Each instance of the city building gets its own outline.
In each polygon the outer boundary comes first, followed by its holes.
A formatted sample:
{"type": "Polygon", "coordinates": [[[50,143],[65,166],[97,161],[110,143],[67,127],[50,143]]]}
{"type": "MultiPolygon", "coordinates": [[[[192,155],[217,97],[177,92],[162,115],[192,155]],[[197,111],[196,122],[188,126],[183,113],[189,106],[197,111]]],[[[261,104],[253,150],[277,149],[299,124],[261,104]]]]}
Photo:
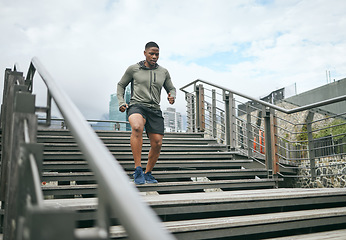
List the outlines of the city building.
{"type": "Polygon", "coordinates": [[[167,109],[163,111],[164,123],[165,128],[165,132],[182,132],[183,130],[183,125],[182,116],[178,111],[177,113],[175,108],[167,108],[167,109]]]}
{"type": "MultiPolygon", "coordinates": [[[[117,121],[128,122],[128,118],[126,112],[120,112],[119,109],[119,105],[116,92],[115,94],[111,94],[110,98],[109,107],[109,120],[113,120],[117,121]]],[[[122,131],[131,131],[131,127],[129,123],[123,124],[125,123],[111,123],[111,128],[115,130],[122,131]]],[[[124,97],[126,102],[129,103],[131,96],[131,89],[130,85],[128,85],[125,91],[125,93],[124,97]]]]}

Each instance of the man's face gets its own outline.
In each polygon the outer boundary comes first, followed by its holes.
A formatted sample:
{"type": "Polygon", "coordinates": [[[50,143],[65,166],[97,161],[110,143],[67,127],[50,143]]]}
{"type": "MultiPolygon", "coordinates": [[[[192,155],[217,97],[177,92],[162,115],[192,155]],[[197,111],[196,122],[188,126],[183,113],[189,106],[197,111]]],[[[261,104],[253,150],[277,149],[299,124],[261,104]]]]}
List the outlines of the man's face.
{"type": "Polygon", "coordinates": [[[148,67],[150,68],[155,66],[157,61],[158,61],[159,57],[159,49],[156,47],[152,47],[147,49],[144,51],[144,54],[146,58],[146,63],[148,64],[147,68],[148,67]]]}

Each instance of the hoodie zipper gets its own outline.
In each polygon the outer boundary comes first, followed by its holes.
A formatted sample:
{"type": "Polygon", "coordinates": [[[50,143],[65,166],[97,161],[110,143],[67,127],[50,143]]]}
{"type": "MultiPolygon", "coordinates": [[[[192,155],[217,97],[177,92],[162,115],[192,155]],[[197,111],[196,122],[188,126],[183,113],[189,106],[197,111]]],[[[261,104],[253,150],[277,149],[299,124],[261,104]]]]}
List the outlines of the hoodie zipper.
{"type": "Polygon", "coordinates": [[[151,101],[153,101],[154,97],[153,99],[152,92],[153,84],[156,83],[156,72],[155,72],[151,70],[150,71],[150,93],[151,101]]]}
{"type": "Polygon", "coordinates": [[[150,74],[150,96],[152,99],[152,80],[153,82],[152,77],[152,72],[153,71],[149,70],[150,74]]]}

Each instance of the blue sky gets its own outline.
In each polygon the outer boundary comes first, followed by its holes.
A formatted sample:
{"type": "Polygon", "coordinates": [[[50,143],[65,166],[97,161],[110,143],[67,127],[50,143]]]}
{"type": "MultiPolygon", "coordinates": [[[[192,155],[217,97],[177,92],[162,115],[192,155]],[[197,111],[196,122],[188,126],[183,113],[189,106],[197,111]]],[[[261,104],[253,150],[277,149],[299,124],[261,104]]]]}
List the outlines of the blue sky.
{"type": "MultiPolygon", "coordinates": [[[[160,46],[160,57],[159,64],[167,68],[177,89],[198,78],[210,81],[217,81],[218,84],[255,97],[263,96],[276,89],[296,84],[299,93],[326,84],[326,70],[331,71],[331,78],[338,80],[346,77],[346,32],[342,30],[346,28],[346,1],[342,0],[215,0],[211,1],[199,0],[146,0],[59,0],[1,0],[0,5],[0,69],[4,70],[17,62],[25,73],[32,57],[37,56],[51,74],[66,91],[86,118],[99,118],[108,111],[110,95],[116,91],[116,85],[128,66],[144,59],[143,53],[145,42],[156,41],[160,46]]],[[[185,104],[184,95],[179,91],[175,106],[180,112],[185,113],[185,104]]],[[[169,107],[163,94],[162,109],[169,107]]],[[[39,92],[43,88],[38,82],[35,89],[39,92]]],[[[38,93],[37,100],[44,102],[43,98],[38,93]]]]}
{"type": "Polygon", "coordinates": [[[255,1],[257,4],[264,5],[269,5],[274,3],[274,0],[257,0],[255,1]]]}
{"type": "Polygon", "coordinates": [[[228,68],[232,65],[241,63],[242,62],[246,62],[255,61],[255,57],[248,54],[247,52],[252,44],[248,41],[247,43],[237,44],[232,47],[232,50],[227,51],[207,52],[206,56],[198,57],[199,58],[191,57],[191,58],[184,56],[171,56],[169,60],[182,62],[185,64],[189,64],[194,63],[200,66],[209,68],[215,71],[224,72],[232,71],[228,68]]]}

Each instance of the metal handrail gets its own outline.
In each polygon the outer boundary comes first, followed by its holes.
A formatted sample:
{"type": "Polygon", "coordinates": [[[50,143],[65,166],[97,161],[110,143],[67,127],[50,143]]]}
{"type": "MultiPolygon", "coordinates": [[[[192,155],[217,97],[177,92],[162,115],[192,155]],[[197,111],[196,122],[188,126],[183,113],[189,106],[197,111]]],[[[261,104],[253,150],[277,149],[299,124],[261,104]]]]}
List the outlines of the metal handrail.
{"type": "Polygon", "coordinates": [[[134,185],[130,184],[130,180],[120,165],[91,128],[75,105],[47,71],[36,57],[33,57],[31,64],[37,71],[46,85],[59,110],[68,124],[69,128],[74,136],[97,179],[98,185],[103,191],[99,191],[106,196],[104,196],[112,211],[119,219],[131,239],[174,239],[164,227],[157,216],[150,207],[144,204],[140,199],[140,197],[134,185]]]}
{"type": "Polygon", "coordinates": [[[220,89],[237,95],[248,99],[261,104],[267,107],[269,107],[284,113],[289,114],[290,114],[310,109],[317,107],[319,107],[330,104],[346,100],[346,95],[341,96],[318,102],[299,107],[291,109],[286,109],[270,103],[257,99],[245,94],[221,86],[204,80],[198,79],[180,88],[180,90],[184,92],[184,93],[188,93],[184,89],[199,82],[201,82],[220,89]]]}
{"type": "MultiPolygon", "coordinates": [[[[87,122],[94,122],[109,123],[118,123],[125,124],[129,123],[128,121],[124,121],[112,120],[104,120],[90,119],[86,119],[87,122]]],[[[63,118],[51,118],[51,121],[65,121],[65,119],[63,118]]],[[[39,116],[38,120],[45,120],[45,118],[40,118],[39,116]]]]}
{"type": "MultiPolygon", "coordinates": [[[[32,173],[32,175],[34,188],[34,195],[36,196],[37,204],[38,206],[42,207],[43,205],[43,199],[44,199],[41,187],[40,174],[38,170],[38,167],[34,156],[31,152],[29,155],[30,168],[32,173]]],[[[26,118],[24,121],[24,142],[27,144],[31,143],[30,142],[30,137],[28,124],[28,120],[26,118]]]]}

